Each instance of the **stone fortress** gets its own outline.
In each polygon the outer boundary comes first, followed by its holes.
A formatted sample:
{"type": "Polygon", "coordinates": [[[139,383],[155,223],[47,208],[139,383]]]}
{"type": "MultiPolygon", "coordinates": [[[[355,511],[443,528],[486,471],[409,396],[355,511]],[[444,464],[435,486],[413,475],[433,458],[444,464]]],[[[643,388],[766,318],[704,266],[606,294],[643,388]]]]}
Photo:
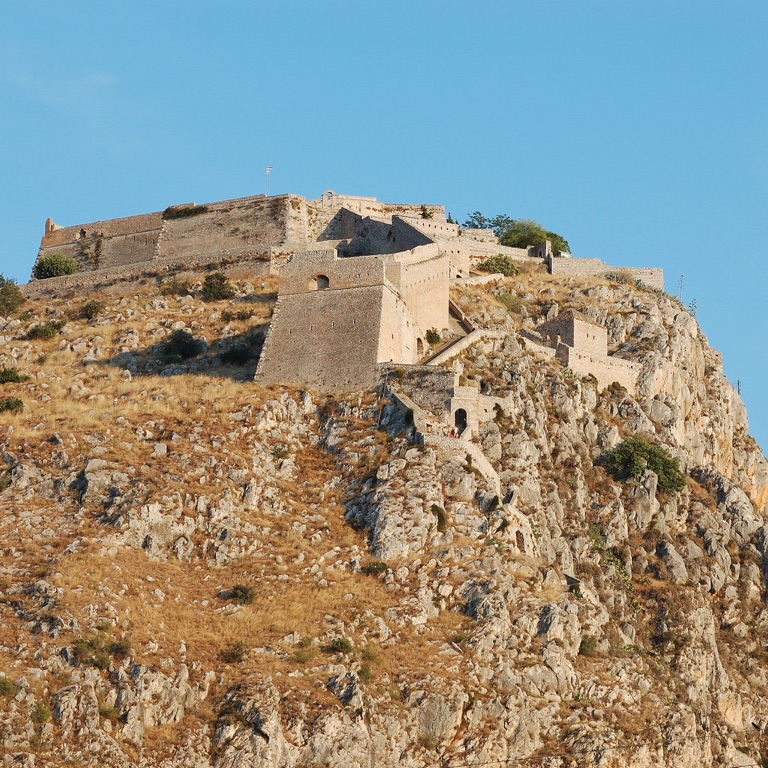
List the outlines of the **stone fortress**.
{"type": "MultiPolygon", "coordinates": [[[[451,358],[450,350],[433,356],[429,339],[454,337],[453,355],[482,335],[449,300],[451,281],[468,279],[474,265],[499,253],[521,262],[545,262],[553,275],[600,276],[617,270],[598,260],[553,256],[550,245],[526,248],[502,247],[492,230],[468,229],[447,221],[443,205],[385,204],[372,197],[343,196],[329,190],[313,201],[297,195],[255,196],[198,205],[193,203],[172,206],[160,212],[62,228],[47,220],[37,259],[57,252],[72,257],[81,269],[76,275],[46,280],[46,284],[78,285],[112,276],[134,276],[143,269],[250,262],[256,274],[279,274],[279,295],[256,374],[256,381],[264,385],[292,384],[325,391],[358,389],[375,383],[382,364],[442,363],[451,358]]],[[[638,374],[636,364],[608,357],[606,331],[575,313],[566,313],[541,326],[529,336],[577,374],[594,374],[602,387],[616,380],[632,391],[638,374]]],[[[623,269],[652,288],[663,289],[662,269],[623,269]]]]}

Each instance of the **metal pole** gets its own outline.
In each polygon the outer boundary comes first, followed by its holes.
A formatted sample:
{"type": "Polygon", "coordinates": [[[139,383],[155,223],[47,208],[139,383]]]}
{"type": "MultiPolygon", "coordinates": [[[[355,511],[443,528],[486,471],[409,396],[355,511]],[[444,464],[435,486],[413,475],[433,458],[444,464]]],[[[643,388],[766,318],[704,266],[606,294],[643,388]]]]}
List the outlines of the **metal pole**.
{"type": "Polygon", "coordinates": [[[266,197],[268,197],[269,196],[268,191],[268,177],[272,170],[272,167],[268,166],[266,167],[265,178],[265,187],[266,197]]]}

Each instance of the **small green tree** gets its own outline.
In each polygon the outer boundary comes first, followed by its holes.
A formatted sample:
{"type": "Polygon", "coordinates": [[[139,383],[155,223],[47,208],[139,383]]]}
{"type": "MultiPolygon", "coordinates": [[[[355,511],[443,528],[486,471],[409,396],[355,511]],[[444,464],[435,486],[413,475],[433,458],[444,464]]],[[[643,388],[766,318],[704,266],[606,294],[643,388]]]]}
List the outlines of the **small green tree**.
{"type": "Polygon", "coordinates": [[[40,258],[35,265],[33,271],[33,276],[37,279],[46,279],[61,276],[75,274],[78,270],[78,264],[74,259],[64,254],[58,253],[53,253],[40,258]]]}
{"type": "Polygon", "coordinates": [[[162,347],[165,356],[168,360],[178,362],[195,357],[203,351],[203,346],[200,340],[196,339],[192,334],[185,330],[181,329],[176,329],[162,347]]]}
{"type": "Polygon", "coordinates": [[[16,311],[24,302],[24,298],[18,286],[14,280],[9,278],[8,279],[0,275],[0,315],[8,315],[16,311]]]}
{"type": "Polygon", "coordinates": [[[24,406],[23,402],[20,398],[12,397],[7,397],[0,399],[0,412],[5,412],[16,413],[22,410],[24,406]]]}
{"type": "Polygon", "coordinates": [[[474,228],[492,228],[499,239],[500,244],[509,247],[523,248],[543,245],[546,240],[551,241],[554,255],[570,252],[570,247],[566,239],[554,232],[547,230],[532,219],[513,219],[506,215],[502,214],[489,218],[477,211],[470,215],[463,226],[474,228]]]}
{"type": "Polygon", "coordinates": [[[93,319],[98,316],[104,307],[104,302],[93,299],[86,302],[81,309],[81,313],[83,317],[89,320],[93,319]]]}
{"type": "Polygon", "coordinates": [[[428,344],[433,345],[438,344],[442,340],[439,331],[435,328],[431,328],[426,331],[425,338],[428,344]]]}
{"type": "Polygon", "coordinates": [[[235,287],[229,282],[224,274],[220,272],[216,272],[206,276],[204,283],[202,299],[206,302],[228,299],[235,295],[235,287]]]}
{"type": "Polygon", "coordinates": [[[681,491],[685,486],[685,477],[679,467],[679,458],[671,455],[664,447],[654,444],[642,437],[633,437],[626,440],[601,456],[598,460],[616,480],[625,480],[641,476],[646,469],[653,471],[658,477],[658,490],[667,493],[681,491]]]}

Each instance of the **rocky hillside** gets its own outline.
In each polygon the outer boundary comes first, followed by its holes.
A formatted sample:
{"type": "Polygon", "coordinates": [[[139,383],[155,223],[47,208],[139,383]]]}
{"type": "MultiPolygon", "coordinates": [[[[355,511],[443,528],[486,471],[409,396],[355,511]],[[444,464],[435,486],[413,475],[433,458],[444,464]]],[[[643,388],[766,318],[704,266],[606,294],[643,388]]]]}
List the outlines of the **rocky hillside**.
{"type": "Polygon", "coordinates": [[[3,766],[161,766],[165,768],[506,766],[515,765],[695,768],[763,765],[768,752],[768,613],[766,603],[768,465],[748,433],[745,410],[695,321],[673,298],[619,282],[556,279],[538,270],[478,286],[457,286],[453,299],[481,326],[504,331],[462,353],[463,376],[512,405],[483,426],[475,444],[501,480],[501,499],[459,439],[441,455],[420,445],[411,412],[399,405],[394,389],[423,404],[440,400],[423,371],[397,371],[386,387],[335,398],[284,389],[262,390],[250,383],[276,286],[231,270],[236,292],[230,300],[202,301],[203,273],[106,287],[88,294],[40,294],[0,324],[2,472],[0,480],[0,750],[3,766]],[[608,328],[612,353],[643,364],[637,396],[574,375],[520,334],[557,310],[575,309],[608,328]],[[677,458],[684,477],[681,490],[661,491],[658,475],[647,465],[625,480],[608,473],[605,454],[637,436],[677,458]]]}

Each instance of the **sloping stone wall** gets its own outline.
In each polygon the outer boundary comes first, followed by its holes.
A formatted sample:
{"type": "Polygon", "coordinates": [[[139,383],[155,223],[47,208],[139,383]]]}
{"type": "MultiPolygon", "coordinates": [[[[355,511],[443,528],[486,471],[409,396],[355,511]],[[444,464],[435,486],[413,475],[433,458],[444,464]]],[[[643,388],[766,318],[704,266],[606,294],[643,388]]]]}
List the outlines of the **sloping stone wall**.
{"type": "Polygon", "coordinates": [[[280,295],[255,377],[256,383],[263,385],[288,384],[321,391],[352,391],[373,385],[376,380],[376,361],[385,288],[380,285],[340,290],[326,290],[309,293],[280,295]]]}

